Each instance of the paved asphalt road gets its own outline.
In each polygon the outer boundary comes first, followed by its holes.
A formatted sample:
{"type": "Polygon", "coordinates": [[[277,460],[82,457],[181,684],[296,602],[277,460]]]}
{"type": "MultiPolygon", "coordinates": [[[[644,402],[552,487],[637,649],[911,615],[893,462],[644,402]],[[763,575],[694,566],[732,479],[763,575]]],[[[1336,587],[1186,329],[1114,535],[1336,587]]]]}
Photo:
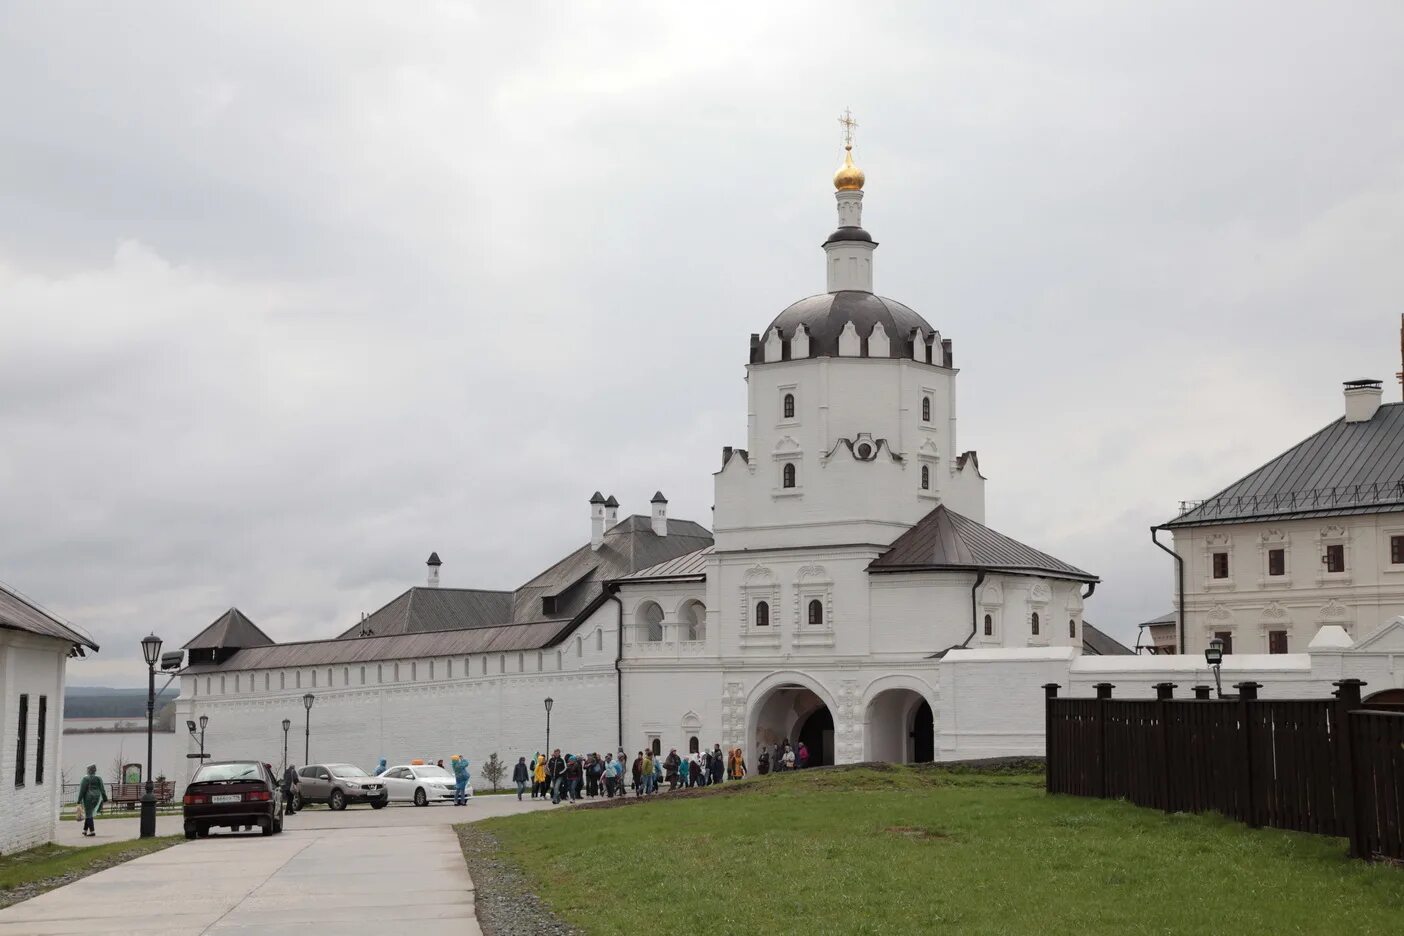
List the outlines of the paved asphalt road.
{"type": "MultiPolygon", "coordinates": [[[[478,934],[473,887],[450,823],[551,807],[511,795],[476,798],[469,806],[391,807],[377,811],[358,806],[339,813],[312,809],[290,817],[283,835],[212,833],[210,837],[184,843],[107,870],[0,911],[0,936],[78,934],[89,936],[198,936],[202,934],[307,934],[316,931],[348,936],[433,927],[435,931],[478,934]]],[[[135,836],[135,820],[100,820],[98,841],[135,836]]],[[[159,832],[179,832],[179,817],[169,818],[159,832]]]]}
{"type": "MultiPolygon", "coordinates": [[[[437,825],[456,823],[519,812],[526,808],[540,808],[550,805],[544,801],[533,802],[526,796],[519,805],[514,794],[475,796],[465,807],[455,807],[449,804],[433,804],[423,807],[396,804],[376,811],[364,805],[354,805],[337,814],[324,807],[313,807],[287,818],[285,825],[288,830],[357,827],[376,827],[437,825]]],[[[139,837],[139,818],[99,818],[95,823],[96,837],[86,838],[81,835],[82,822],[70,820],[59,823],[58,844],[74,846],[86,846],[139,837]]],[[[178,835],[184,830],[181,816],[159,816],[157,822],[157,835],[178,835]]]]}

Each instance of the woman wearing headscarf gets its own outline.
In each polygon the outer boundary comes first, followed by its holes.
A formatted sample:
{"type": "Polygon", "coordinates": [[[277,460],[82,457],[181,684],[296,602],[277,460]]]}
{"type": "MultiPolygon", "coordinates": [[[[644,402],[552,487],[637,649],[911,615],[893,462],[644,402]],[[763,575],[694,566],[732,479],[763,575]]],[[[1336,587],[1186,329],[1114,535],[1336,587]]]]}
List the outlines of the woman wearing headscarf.
{"type": "Polygon", "coordinates": [[[452,770],[455,778],[455,791],[454,806],[466,805],[467,801],[466,788],[470,778],[467,759],[460,755],[453,755],[451,759],[452,770]]]}
{"type": "Polygon", "coordinates": [[[78,795],[78,802],[84,814],[84,822],[82,833],[85,837],[95,836],[94,818],[108,799],[103,781],[97,774],[97,765],[89,765],[86,774],[81,780],[78,795]]]}

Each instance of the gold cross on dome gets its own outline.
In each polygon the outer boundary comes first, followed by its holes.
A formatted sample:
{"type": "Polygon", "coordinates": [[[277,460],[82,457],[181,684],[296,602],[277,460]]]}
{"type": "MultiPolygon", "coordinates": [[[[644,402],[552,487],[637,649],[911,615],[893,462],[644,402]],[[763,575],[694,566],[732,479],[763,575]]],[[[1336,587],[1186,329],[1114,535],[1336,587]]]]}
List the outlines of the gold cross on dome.
{"type": "Polygon", "coordinates": [[[853,131],[858,125],[857,121],[853,117],[850,110],[847,107],[844,112],[837,120],[843,128],[843,132],[844,144],[846,149],[851,149],[852,145],[853,131]]]}

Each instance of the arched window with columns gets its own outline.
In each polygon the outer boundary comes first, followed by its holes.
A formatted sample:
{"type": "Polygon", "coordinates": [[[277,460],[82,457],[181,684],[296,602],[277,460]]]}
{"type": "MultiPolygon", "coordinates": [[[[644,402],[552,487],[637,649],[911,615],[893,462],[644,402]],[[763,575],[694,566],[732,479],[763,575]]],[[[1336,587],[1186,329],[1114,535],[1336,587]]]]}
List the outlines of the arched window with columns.
{"type": "Polygon", "coordinates": [[[807,618],[809,625],[818,627],[823,625],[824,621],[824,616],[823,603],[817,599],[812,599],[808,604],[807,618]]]}
{"type": "Polygon", "coordinates": [[[755,625],[759,627],[768,626],[770,622],[770,610],[768,602],[764,601],[760,601],[756,603],[755,616],[755,625]]]}
{"type": "Polygon", "coordinates": [[[647,642],[661,642],[663,638],[663,622],[664,614],[662,609],[655,601],[647,601],[640,605],[636,613],[636,623],[639,640],[647,642]]]}

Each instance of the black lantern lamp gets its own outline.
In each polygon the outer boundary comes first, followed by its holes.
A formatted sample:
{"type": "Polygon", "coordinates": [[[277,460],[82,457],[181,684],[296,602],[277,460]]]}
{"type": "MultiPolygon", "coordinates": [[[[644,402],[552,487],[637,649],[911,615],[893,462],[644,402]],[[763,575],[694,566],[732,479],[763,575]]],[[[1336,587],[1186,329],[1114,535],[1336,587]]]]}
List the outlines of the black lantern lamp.
{"type": "Polygon", "coordinates": [[[1222,663],[1224,654],[1224,643],[1220,638],[1216,637],[1210,640],[1205,651],[1205,658],[1207,663],[1213,670],[1215,680],[1216,694],[1219,698],[1223,697],[1221,685],[1220,667],[1222,663]]]}
{"type": "Polygon", "coordinates": [[[549,759],[551,750],[550,743],[550,715],[553,705],[553,700],[550,696],[544,699],[544,704],[546,715],[546,743],[545,752],[549,759]]]}

